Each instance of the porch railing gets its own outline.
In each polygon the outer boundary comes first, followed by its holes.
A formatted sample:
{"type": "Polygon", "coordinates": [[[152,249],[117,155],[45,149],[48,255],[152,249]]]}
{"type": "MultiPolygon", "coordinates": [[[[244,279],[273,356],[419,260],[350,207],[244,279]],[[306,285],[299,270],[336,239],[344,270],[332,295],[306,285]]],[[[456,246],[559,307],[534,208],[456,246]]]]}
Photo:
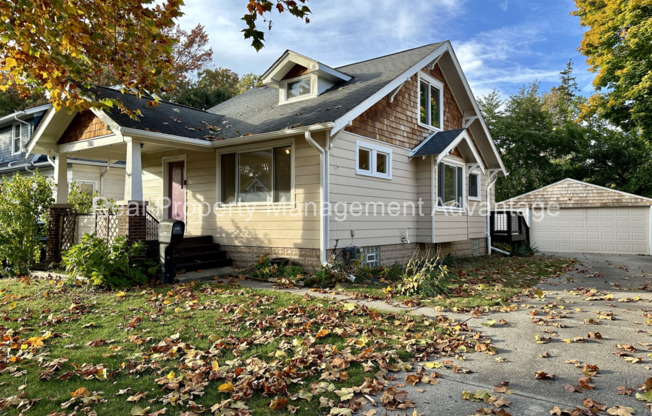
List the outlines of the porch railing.
{"type": "Polygon", "coordinates": [[[159,225],[160,221],[149,211],[146,211],[146,241],[158,241],[158,237],[159,225]]]}

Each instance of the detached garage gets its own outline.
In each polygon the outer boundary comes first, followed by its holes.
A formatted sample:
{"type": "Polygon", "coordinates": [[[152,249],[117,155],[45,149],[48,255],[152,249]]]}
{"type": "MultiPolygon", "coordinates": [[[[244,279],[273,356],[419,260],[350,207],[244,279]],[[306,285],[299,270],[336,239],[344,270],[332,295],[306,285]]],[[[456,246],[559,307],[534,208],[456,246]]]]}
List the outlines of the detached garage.
{"type": "Polygon", "coordinates": [[[652,254],[652,199],[610,189],[571,179],[565,179],[556,183],[505,201],[497,204],[499,208],[524,211],[530,228],[530,241],[532,246],[543,252],[600,253],[631,254],[652,254]]]}

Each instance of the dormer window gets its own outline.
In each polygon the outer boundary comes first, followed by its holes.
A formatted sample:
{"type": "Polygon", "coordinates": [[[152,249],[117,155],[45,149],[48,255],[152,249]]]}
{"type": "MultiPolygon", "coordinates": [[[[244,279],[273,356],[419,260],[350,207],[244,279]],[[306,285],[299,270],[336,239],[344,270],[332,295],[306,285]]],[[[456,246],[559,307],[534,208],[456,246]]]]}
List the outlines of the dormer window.
{"type": "Polygon", "coordinates": [[[279,104],[292,103],[316,97],[338,84],[349,81],[352,77],[319,62],[288,50],[262,75],[264,85],[279,89],[279,104]]]}
{"type": "Polygon", "coordinates": [[[424,73],[419,73],[419,120],[420,124],[426,127],[441,130],[443,126],[443,84],[439,81],[431,77],[424,73]]]}
{"type": "Polygon", "coordinates": [[[287,82],[286,93],[286,100],[292,100],[292,99],[311,94],[311,81],[309,77],[305,77],[297,80],[287,82]]]}

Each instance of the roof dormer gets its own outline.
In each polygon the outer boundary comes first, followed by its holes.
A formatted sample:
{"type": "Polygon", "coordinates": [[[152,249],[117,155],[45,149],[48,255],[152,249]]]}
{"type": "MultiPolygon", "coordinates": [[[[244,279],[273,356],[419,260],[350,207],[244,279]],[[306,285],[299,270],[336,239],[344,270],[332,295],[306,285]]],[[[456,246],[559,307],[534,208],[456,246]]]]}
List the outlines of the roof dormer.
{"type": "Polygon", "coordinates": [[[338,83],[349,81],[351,77],[324,64],[289,50],[287,50],[263,75],[263,84],[279,89],[279,103],[282,104],[314,98],[338,83]]]}

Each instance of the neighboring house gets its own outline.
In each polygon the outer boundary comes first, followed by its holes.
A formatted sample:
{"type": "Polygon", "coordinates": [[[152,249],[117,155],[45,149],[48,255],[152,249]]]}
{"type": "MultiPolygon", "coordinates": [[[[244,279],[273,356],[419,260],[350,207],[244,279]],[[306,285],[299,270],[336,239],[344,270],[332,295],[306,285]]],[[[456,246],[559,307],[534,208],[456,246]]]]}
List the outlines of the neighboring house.
{"type": "Polygon", "coordinates": [[[188,236],[209,236],[242,265],[263,254],[290,258],[308,266],[327,262],[333,247],[361,246],[370,262],[385,264],[407,261],[417,250],[441,253],[480,254],[487,252],[488,208],[494,201],[493,183],[506,171],[450,43],[442,42],[335,68],[288,50],[263,74],[264,86],[246,92],[206,111],[163,102],[152,109],[145,100],[104,87],[94,90],[99,97],[120,97],[129,108],[141,110],[142,117],[136,121],[114,110],[77,113],[49,110],[28,146],[29,152],[59,154],[62,161],[67,157],[127,160],[124,201],[147,201],[147,210],[162,218],[184,219],[188,236]]]}
{"type": "Polygon", "coordinates": [[[607,188],[568,178],[563,180],[496,204],[498,208],[524,211],[530,226],[530,244],[541,252],[638,254],[652,255],[652,199],[607,188]]]}
{"type": "MultiPolygon", "coordinates": [[[[17,172],[21,174],[30,174],[37,169],[46,177],[54,177],[54,160],[43,154],[32,154],[28,156],[25,150],[25,146],[34,131],[38,126],[46,112],[50,109],[50,104],[15,112],[0,118],[0,177],[13,175],[17,172]]],[[[124,162],[113,163],[107,170],[107,162],[94,160],[68,159],[69,167],[67,177],[69,183],[75,181],[80,185],[80,189],[91,193],[97,191],[98,195],[110,198],[122,197],[124,185],[124,162]]]]}

